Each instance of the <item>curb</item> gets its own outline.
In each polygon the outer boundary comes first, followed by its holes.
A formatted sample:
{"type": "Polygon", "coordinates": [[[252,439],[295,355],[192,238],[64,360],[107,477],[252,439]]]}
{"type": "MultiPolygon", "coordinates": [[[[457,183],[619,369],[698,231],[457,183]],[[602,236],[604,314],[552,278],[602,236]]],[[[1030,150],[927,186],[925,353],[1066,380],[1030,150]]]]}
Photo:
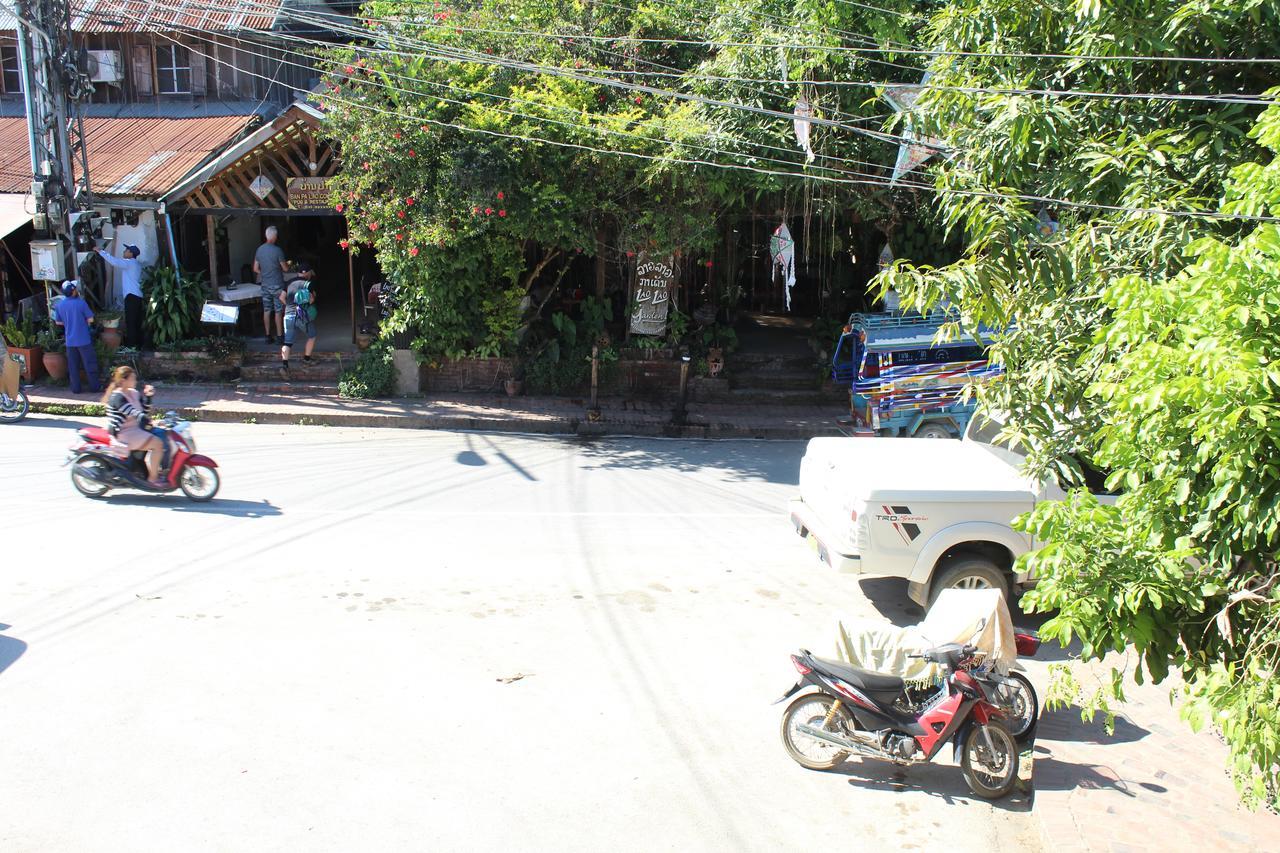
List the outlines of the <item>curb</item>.
{"type": "MultiPolygon", "coordinates": [[[[212,408],[179,407],[172,410],[193,422],[237,423],[272,425],[303,425],[430,430],[459,430],[525,433],[587,437],[626,436],[699,439],[805,440],[831,431],[788,426],[743,425],[728,423],[689,423],[681,425],[651,421],[589,421],[585,417],[511,418],[474,417],[462,415],[373,414],[369,413],[336,414],[331,412],[304,415],[270,411],[250,412],[212,408]]],[[[101,417],[101,404],[74,402],[32,402],[30,411],[34,413],[101,417]]]]}

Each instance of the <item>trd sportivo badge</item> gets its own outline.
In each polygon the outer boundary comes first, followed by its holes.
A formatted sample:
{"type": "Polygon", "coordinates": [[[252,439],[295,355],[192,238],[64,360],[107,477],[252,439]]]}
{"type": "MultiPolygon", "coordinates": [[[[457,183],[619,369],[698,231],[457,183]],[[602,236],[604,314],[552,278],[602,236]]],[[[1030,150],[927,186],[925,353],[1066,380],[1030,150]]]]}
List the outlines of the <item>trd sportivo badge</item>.
{"type": "Polygon", "coordinates": [[[909,506],[891,506],[882,505],[885,514],[879,514],[875,516],[877,520],[890,522],[908,545],[921,535],[920,524],[927,521],[927,517],[912,515],[909,506]]]}

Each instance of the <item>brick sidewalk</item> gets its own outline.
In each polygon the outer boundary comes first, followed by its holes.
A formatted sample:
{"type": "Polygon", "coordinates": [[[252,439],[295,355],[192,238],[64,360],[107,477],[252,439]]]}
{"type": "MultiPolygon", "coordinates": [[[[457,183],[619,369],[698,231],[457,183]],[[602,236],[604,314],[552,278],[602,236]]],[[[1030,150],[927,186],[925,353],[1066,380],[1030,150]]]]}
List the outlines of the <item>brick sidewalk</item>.
{"type": "MultiPolygon", "coordinates": [[[[1093,851],[1272,851],[1280,850],[1280,816],[1263,811],[1254,814],[1241,808],[1227,770],[1227,748],[1213,732],[1193,733],[1168,700],[1172,679],[1164,685],[1138,687],[1126,682],[1126,699],[1112,735],[1106,735],[1100,715],[1090,725],[1082,722],[1077,709],[1062,709],[1042,716],[1034,752],[1035,813],[1040,817],[1044,850],[1058,853],[1093,851]]],[[[1106,668],[1094,665],[1092,670],[1101,674],[1106,668]]]]}
{"type": "MultiPolygon", "coordinates": [[[[465,429],[568,434],[619,434],[701,438],[746,438],[803,439],[821,435],[839,435],[835,420],[846,414],[840,406],[789,406],[689,403],[685,425],[672,425],[672,402],[644,402],[615,398],[601,399],[599,421],[589,419],[587,399],[569,398],[518,397],[489,394],[459,394],[377,400],[349,400],[321,388],[245,388],[209,385],[168,385],[157,383],[156,405],[201,421],[322,424],[342,426],[430,429],[465,429]]],[[[56,407],[77,407],[98,402],[93,394],[74,395],[66,388],[35,386],[27,388],[34,412],[56,407]]]]}

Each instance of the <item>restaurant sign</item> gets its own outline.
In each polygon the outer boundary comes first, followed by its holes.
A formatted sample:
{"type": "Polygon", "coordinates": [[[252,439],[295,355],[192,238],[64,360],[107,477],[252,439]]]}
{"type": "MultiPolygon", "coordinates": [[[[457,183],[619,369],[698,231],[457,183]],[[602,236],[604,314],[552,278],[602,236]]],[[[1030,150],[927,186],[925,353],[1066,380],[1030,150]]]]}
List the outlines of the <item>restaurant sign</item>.
{"type": "Polygon", "coordinates": [[[331,179],[326,177],[297,177],[289,179],[287,187],[288,201],[288,208],[294,210],[333,210],[330,200],[332,190],[331,179]]]}
{"type": "Polygon", "coordinates": [[[661,335],[665,332],[671,296],[674,287],[675,271],[672,259],[651,259],[642,254],[638,256],[634,302],[632,308],[630,330],[632,334],[651,335],[661,335]]]}

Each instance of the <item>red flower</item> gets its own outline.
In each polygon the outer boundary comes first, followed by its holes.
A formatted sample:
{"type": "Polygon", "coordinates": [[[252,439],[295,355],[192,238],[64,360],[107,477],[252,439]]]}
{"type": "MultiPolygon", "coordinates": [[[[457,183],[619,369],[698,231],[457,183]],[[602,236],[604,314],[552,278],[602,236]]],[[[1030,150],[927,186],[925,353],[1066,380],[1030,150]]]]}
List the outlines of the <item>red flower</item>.
{"type": "Polygon", "coordinates": [[[336,211],[340,213],[344,211],[344,206],[342,203],[338,203],[335,207],[336,211]]]}
{"type": "Polygon", "coordinates": [[[414,149],[409,149],[408,154],[409,157],[416,157],[416,153],[414,149]]]}
{"type": "Polygon", "coordinates": [[[400,137],[400,131],[397,130],[395,133],[391,134],[393,136],[397,139],[401,138],[400,137]]]}
{"type": "Polygon", "coordinates": [[[506,197],[502,191],[498,191],[496,196],[498,200],[502,200],[506,197]]]}
{"type": "Polygon", "coordinates": [[[493,211],[494,210],[490,207],[486,207],[485,209],[485,213],[488,217],[488,215],[492,215],[493,211]]]}
{"type": "Polygon", "coordinates": [[[416,257],[419,251],[417,247],[412,247],[409,251],[410,256],[416,257]]]}
{"type": "Polygon", "coordinates": [[[478,206],[474,206],[476,207],[473,207],[473,214],[477,216],[480,212],[480,208],[478,206]]]}
{"type": "Polygon", "coordinates": [[[354,67],[350,65],[347,65],[344,70],[347,75],[350,75],[354,73],[354,67]]]}
{"type": "Polygon", "coordinates": [[[634,257],[635,254],[634,251],[628,251],[627,250],[626,254],[627,258],[634,257]]]}
{"type": "Polygon", "coordinates": [[[398,233],[395,235],[397,241],[401,241],[405,238],[404,237],[403,233],[398,233]]]}
{"type": "Polygon", "coordinates": [[[710,268],[713,266],[713,262],[711,260],[707,260],[704,265],[708,268],[710,268]]]}
{"type": "Polygon", "coordinates": [[[405,219],[405,211],[401,210],[397,212],[397,216],[401,219],[405,219]]]}
{"type": "Polygon", "coordinates": [[[369,170],[371,168],[370,163],[366,161],[366,162],[363,163],[363,167],[365,170],[369,170]]]}
{"type": "Polygon", "coordinates": [[[379,228],[378,223],[374,222],[375,223],[370,223],[369,227],[371,231],[375,231],[379,228]]]}
{"type": "Polygon", "coordinates": [[[344,240],[339,241],[339,245],[343,250],[347,250],[349,246],[349,241],[344,239],[344,240]]]}
{"type": "Polygon", "coordinates": [[[429,127],[426,125],[422,125],[420,129],[421,129],[421,131],[425,133],[429,132],[429,127]]]}
{"type": "Polygon", "coordinates": [[[414,199],[413,197],[409,197],[405,199],[405,204],[411,207],[414,203],[414,199]]]}
{"type": "Polygon", "coordinates": [[[642,96],[637,96],[633,99],[637,105],[643,104],[643,100],[642,96]]]}
{"type": "Polygon", "coordinates": [[[501,217],[505,217],[506,213],[505,209],[503,209],[498,211],[498,215],[501,217]]]}

